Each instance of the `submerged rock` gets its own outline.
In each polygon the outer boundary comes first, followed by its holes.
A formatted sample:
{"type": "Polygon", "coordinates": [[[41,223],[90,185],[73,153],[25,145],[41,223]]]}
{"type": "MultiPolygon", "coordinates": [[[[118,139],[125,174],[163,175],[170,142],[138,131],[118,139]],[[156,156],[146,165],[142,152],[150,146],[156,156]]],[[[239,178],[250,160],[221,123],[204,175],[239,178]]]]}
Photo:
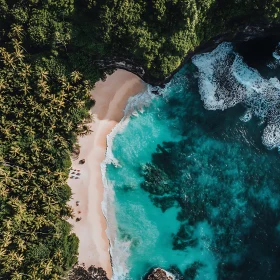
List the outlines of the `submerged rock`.
{"type": "Polygon", "coordinates": [[[150,275],[149,275],[147,279],[150,280],[174,280],[174,277],[168,272],[160,268],[155,268],[157,269],[154,269],[150,275]]]}

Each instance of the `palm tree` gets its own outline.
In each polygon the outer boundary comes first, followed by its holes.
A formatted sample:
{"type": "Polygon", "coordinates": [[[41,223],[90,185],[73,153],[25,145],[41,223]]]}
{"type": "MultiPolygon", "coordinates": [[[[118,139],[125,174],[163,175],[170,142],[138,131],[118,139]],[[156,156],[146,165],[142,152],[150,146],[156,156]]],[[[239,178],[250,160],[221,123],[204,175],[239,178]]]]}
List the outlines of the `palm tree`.
{"type": "Polygon", "coordinates": [[[76,103],[76,107],[79,108],[83,108],[85,105],[85,101],[81,100],[78,100],[76,103]]]}
{"type": "Polygon", "coordinates": [[[12,174],[14,174],[16,178],[23,177],[26,173],[22,168],[18,168],[18,166],[15,171],[12,172],[12,174]]]}
{"type": "Polygon", "coordinates": [[[75,83],[80,80],[81,80],[82,76],[78,71],[75,71],[71,73],[71,77],[72,79],[75,83]]]}
{"type": "Polygon", "coordinates": [[[15,51],[14,50],[14,55],[18,60],[22,61],[24,57],[23,52],[21,45],[21,42],[16,39],[12,39],[13,46],[15,51]]]}
{"type": "Polygon", "coordinates": [[[26,250],[27,246],[25,245],[25,241],[19,237],[18,236],[16,242],[20,251],[23,252],[26,250]]]}
{"type": "Polygon", "coordinates": [[[14,58],[11,54],[7,53],[6,52],[6,56],[4,58],[4,63],[10,67],[12,67],[13,70],[15,70],[15,65],[14,61],[15,62],[14,58]]]}
{"type": "Polygon", "coordinates": [[[20,154],[21,150],[21,148],[17,146],[16,148],[16,146],[12,146],[10,149],[10,154],[15,157],[16,156],[20,154]]]}
{"type": "Polygon", "coordinates": [[[41,70],[39,74],[42,80],[48,80],[48,73],[49,75],[48,71],[42,70],[41,70]]]}
{"type": "Polygon", "coordinates": [[[20,165],[26,164],[25,165],[27,168],[28,166],[27,167],[28,163],[28,158],[29,158],[27,154],[22,151],[20,155],[17,159],[17,163],[20,165]]]}
{"type": "Polygon", "coordinates": [[[53,267],[52,260],[47,261],[49,262],[42,262],[40,263],[40,267],[43,272],[44,275],[50,275],[52,271],[53,267]]]}
{"type": "Polygon", "coordinates": [[[67,80],[66,76],[64,75],[63,75],[59,77],[58,80],[58,81],[62,87],[62,88],[66,86],[67,80]]]}
{"type": "Polygon", "coordinates": [[[6,249],[2,248],[1,248],[0,249],[0,260],[3,259],[4,255],[5,257],[7,252],[6,249]]]}
{"type": "Polygon", "coordinates": [[[23,278],[23,274],[16,271],[12,273],[12,277],[11,280],[22,280],[23,278]]]}
{"type": "Polygon", "coordinates": [[[41,78],[38,82],[38,85],[40,89],[40,96],[41,96],[43,100],[48,98],[49,97],[48,93],[50,92],[50,89],[46,81],[42,79],[41,78]]]}
{"type": "Polygon", "coordinates": [[[3,239],[2,244],[3,247],[7,247],[11,244],[11,240],[12,236],[9,232],[5,232],[4,235],[3,239]]]}
{"type": "MultiPolygon", "coordinates": [[[[7,198],[9,191],[6,185],[2,184],[4,185],[2,185],[0,180],[0,196],[3,198],[7,198]]],[[[1,177],[0,179],[2,179],[1,177]]]]}
{"type": "Polygon", "coordinates": [[[23,255],[20,254],[15,251],[11,251],[9,255],[10,258],[14,261],[17,266],[20,266],[22,262],[24,259],[23,255]]]}
{"type": "Polygon", "coordinates": [[[13,135],[11,131],[8,127],[0,127],[1,132],[2,130],[3,135],[6,139],[11,140],[13,137],[13,135]]]}
{"type": "Polygon", "coordinates": [[[25,79],[26,79],[30,76],[32,72],[31,67],[32,66],[28,64],[24,64],[22,68],[20,68],[19,75],[25,79]]]}
{"type": "Polygon", "coordinates": [[[13,24],[10,31],[9,36],[9,37],[14,38],[19,38],[19,39],[23,38],[24,34],[23,31],[24,33],[23,27],[21,25],[13,24]]]}
{"type": "Polygon", "coordinates": [[[64,100],[59,99],[58,98],[57,103],[58,108],[62,108],[66,105],[65,104],[64,100]]]}
{"type": "MultiPolygon", "coordinates": [[[[25,126],[24,129],[24,131],[29,137],[34,138],[35,134],[35,133],[34,129],[30,126],[25,126]]],[[[22,111],[21,111],[22,113],[24,112],[22,111]]]]}
{"type": "Polygon", "coordinates": [[[65,89],[66,87],[66,90],[70,92],[70,91],[73,87],[69,82],[67,83],[65,89]]]}
{"type": "Polygon", "coordinates": [[[41,109],[40,116],[43,118],[48,117],[50,114],[49,110],[47,109],[49,108],[43,107],[41,109]]]}
{"type": "Polygon", "coordinates": [[[16,118],[21,119],[23,116],[24,112],[21,110],[16,110],[15,113],[16,118]]]}
{"type": "Polygon", "coordinates": [[[32,265],[29,269],[29,275],[32,280],[39,280],[38,273],[39,267],[36,265],[32,265]]]}
{"type": "Polygon", "coordinates": [[[57,249],[59,250],[55,251],[54,256],[55,260],[56,258],[58,263],[62,263],[63,259],[63,258],[62,254],[61,249],[57,249]]]}
{"type": "Polygon", "coordinates": [[[26,96],[27,92],[28,94],[31,88],[28,84],[26,84],[26,83],[22,85],[22,90],[26,96]]]}
{"type": "Polygon", "coordinates": [[[38,215],[40,216],[37,216],[36,220],[34,221],[36,221],[34,225],[36,229],[37,230],[41,228],[42,226],[46,224],[46,218],[42,215],[38,215]]]}
{"type": "Polygon", "coordinates": [[[3,79],[0,79],[0,92],[7,87],[6,86],[6,85],[3,79]]]}
{"type": "Polygon", "coordinates": [[[32,169],[30,169],[27,171],[27,175],[29,179],[35,178],[35,174],[36,174],[34,170],[32,169]]]}

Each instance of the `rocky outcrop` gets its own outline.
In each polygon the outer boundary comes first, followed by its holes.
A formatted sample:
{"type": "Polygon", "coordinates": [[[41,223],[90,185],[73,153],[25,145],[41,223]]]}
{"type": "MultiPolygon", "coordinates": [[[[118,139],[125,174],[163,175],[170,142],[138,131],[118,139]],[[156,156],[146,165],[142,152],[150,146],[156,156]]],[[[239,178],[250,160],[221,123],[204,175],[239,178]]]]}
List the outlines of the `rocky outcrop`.
{"type": "Polygon", "coordinates": [[[166,271],[160,268],[157,268],[155,269],[151,272],[147,278],[147,280],[174,280],[174,276],[173,278],[172,275],[166,271]]]}
{"type": "Polygon", "coordinates": [[[221,34],[201,43],[194,51],[190,51],[185,57],[180,66],[166,77],[160,78],[155,77],[150,74],[148,70],[143,67],[140,62],[134,61],[131,57],[130,59],[126,58],[119,57],[109,58],[102,60],[96,61],[99,67],[111,69],[114,68],[124,69],[133,73],[140,77],[144,81],[154,86],[162,86],[170,80],[185,64],[187,62],[196,54],[212,51],[214,49],[221,43],[227,41],[235,43],[238,43],[255,39],[263,37],[274,36],[280,36],[280,25],[268,25],[261,24],[257,25],[248,25],[240,27],[236,32],[221,34]]]}

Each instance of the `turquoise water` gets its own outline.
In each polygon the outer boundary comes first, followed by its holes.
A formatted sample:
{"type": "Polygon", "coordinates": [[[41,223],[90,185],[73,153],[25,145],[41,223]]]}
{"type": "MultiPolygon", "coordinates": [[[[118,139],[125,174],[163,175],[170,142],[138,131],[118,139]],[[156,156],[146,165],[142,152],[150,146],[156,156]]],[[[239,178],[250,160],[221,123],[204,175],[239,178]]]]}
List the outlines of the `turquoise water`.
{"type": "Polygon", "coordinates": [[[229,45],[224,45],[210,57],[200,56],[194,59],[194,63],[185,66],[160,93],[143,112],[131,117],[128,126],[114,138],[113,153],[121,166],[107,165],[107,178],[113,183],[115,194],[115,206],[118,229],[117,235],[120,242],[130,242],[129,256],[125,261],[130,273],[124,279],[140,279],[152,268],[161,267],[170,271],[180,279],[280,279],[278,265],[280,261],[280,221],[279,217],[280,199],[279,190],[280,180],[279,155],[277,149],[266,149],[278,147],[278,103],[277,81],[262,78],[258,72],[248,67],[229,45]],[[256,100],[263,100],[261,106],[256,100]],[[218,71],[223,66],[224,72],[218,71]]]}

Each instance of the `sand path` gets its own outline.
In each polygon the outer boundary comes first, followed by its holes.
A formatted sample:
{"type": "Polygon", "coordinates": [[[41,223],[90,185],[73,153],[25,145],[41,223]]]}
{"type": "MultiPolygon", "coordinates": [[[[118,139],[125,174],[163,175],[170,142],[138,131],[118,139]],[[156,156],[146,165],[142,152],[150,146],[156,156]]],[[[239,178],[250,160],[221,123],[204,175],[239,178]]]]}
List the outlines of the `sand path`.
{"type": "Polygon", "coordinates": [[[85,263],[86,266],[94,265],[100,267],[106,270],[108,278],[112,278],[112,271],[109,252],[109,242],[105,232],[107,226],[105,218],[102,211],[101,204],[103,197],[104,190],[100,165],[105,158],[106,146],[106,137],[112,130],[115,125],[120,121],[123,116],[123,111],[127,103],[128,98],[136,94],[144,89],[145,85],[140,78],[133,74],[124,70],[118,70],[108,77],[105,82],[99,81],[92,92],[92,97],[97,102],[91,110],[94,116],[94,121],[90,124],[93,131],[90,135],[78,139],[79,145],[81,146],[79,158],[71,162],[74,169],[79,169],[81,174],[78,179],[68,179],[68,183],[72,190],[73,195],[69,204],[74,208],[75,218],[69,220],[73,226],[73,230],[80,240],[79,251],[79,263],[85,263]],[[79,164],[79,159],[85,159],[85,164],[79,164]],[[76,217],[82,217],[81,221],[76,222],[76,217]],[[76,201],[80,201],[80,205],[76,207],[76,201]]]}

